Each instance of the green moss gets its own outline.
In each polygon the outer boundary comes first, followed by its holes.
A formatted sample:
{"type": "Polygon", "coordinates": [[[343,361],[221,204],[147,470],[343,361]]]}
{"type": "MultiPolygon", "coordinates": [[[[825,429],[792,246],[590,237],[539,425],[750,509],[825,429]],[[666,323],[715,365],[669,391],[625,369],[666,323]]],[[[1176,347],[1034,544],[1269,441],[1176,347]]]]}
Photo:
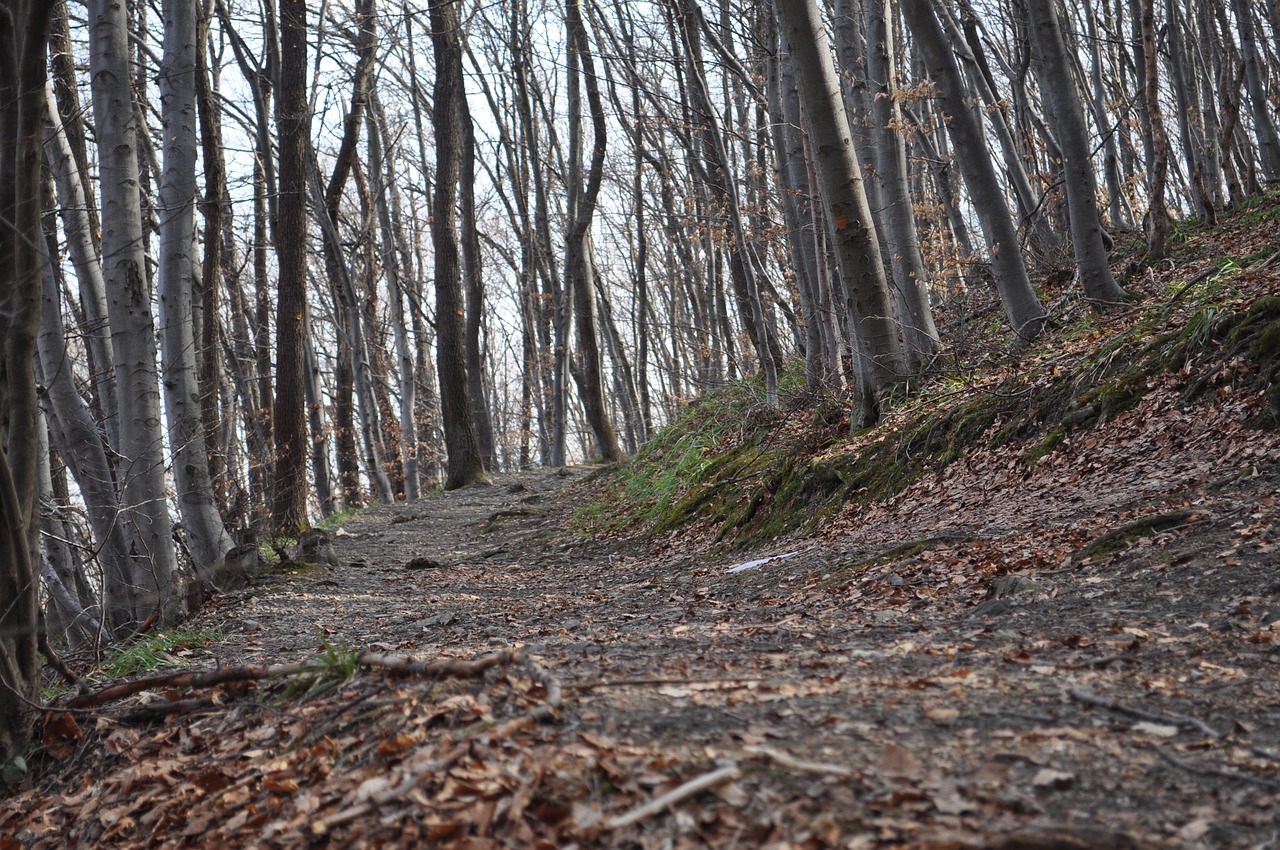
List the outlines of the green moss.
{"type": "Polygon", "coordinates": [[[1194,520],[1194,511],[1182,510],[1174,512],[1147,516],[1126,524],[1103,535],[1078,551],[1072,557],[1072,562],[1077,563],[1105,556],[1122,548],[1134,540],[1183,526],[1194,520]]]}
{"type": "Polygon", "coordinates": [[[1026,450],[1022,456],[1025,463],[1034,464],[1050,454],[1061,444],[1067,434],[1066,426],[1058,426],[1049,432],[1046,436],[1026,450]]]}
{"type": "Polygon", "coordinates": [[[589,531],[628,527],[667,532],[694,522],[715,529],[722,544],[745,545],[795,531],[817,529],[849,503],[867,504],[894,496],[924,476],[942,470],[975,449],[994,450],[1024,440],[1021,462],[1035,464],[1059,448],[1070,433],[1094,428],[1135,407],[1162,376],[1185,369],[1190,376],[1182,396],[1189,402],[1206,389],[1222,362],[1246,356],[1257,368],[1237,370],[1266,401],[1255,425],[1275,428],[1280,422],[1280,298],[1266,297],[1240,310],[1239,264],[1226,258],[1216,274],[1190,288],[1178,283],[1169,299],[1150,304],[1119,331],[1099,336],[1114,320],[1084,312],[1075,323],[1046,335],[1015,364],[994,357],[991,365],[1011,375],[998,385],[975,389],[962,365],[887,398],[888,423],[853,434],[842,433],[838,422],[848,410],[829,398],[787,411],[765,410],[757,381],[723,388],[690,405],[633,460],[610,471],[598,500],[578,515],[589,531]],[[1094,340],[1093,351],[1068,360],[1059,356],[1065,340],[1094,340]]]}

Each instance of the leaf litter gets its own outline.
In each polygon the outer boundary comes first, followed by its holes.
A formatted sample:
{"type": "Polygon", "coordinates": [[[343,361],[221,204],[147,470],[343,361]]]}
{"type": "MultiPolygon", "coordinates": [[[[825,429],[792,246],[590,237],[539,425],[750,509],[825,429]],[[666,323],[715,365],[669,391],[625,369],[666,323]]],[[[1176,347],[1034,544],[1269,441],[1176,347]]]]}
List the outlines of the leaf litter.
{"type": "MultiPolygon", "coordinates": [[[[1186,387],[1201,376],[1187,370],[1154,377],[1141,401],[1030,462],[1024,444],[977,450],[888,499],[839,511],[814,534],[792,536],[756,553],[729,553],[703,528],[648,539],[635,531],[582,539],[570,519],[595,486],[586,470],[535,470],[407,505],[369,508],[350,519],[333,544],[343,565],[269,579],[216,601],[197,620],[227,636],[188,659],[197,671],[306,664],[333,646],[363,652],[352,675],[313,678],[304,694],[290,691],[291,677],[239,679],[202,686],[171,679],[76,709],[70,696],[50,705],[31,773],[0,798],[0,847],[533,847],[1006,848],[1267,847],[1280,841],[1280,435],[1248,427],[1262,400],[1217,371],[1217,389],[1188,401],[1186,387]]],[[[1252,278],[1242,300],[1276,293],[1273,274],[1252,278]]]]}

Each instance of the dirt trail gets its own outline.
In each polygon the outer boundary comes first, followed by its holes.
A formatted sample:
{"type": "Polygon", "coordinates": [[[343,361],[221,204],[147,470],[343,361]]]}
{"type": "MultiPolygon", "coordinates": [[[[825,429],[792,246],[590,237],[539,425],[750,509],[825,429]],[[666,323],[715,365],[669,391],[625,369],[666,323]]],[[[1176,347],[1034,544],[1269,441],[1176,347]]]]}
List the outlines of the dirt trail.
{"type": "Polygon", "coordinates": [[[1280,618],[1280,573],[1276,559],[1280,455],[1273,435],[1260,436],[1229,465],[1220,460],[1240,417],[1204,410],[1205,421],[1170,441],[1134,426],[1150,409],[1098,432],[1094,464],[1069,453],[1038,468],[1020,489],[1001,489],[982,456],[863,515],[842,517],[824,537],[790,541],[775,551],[714,555],[688,537],[656,542],[579,540],[570,524],[572,508],[584,498],[583,469],[496,476],[492,484],[359,513],[334,540],[343,565],[267,583],[210,615],[230,636],[216,651],[224,663],[287,661],[330,643],[423,656],[471,657],[503,647],[520,647],[561,680],[567,696],[558,722],[537,744],[557,753],[587,751],[588,776],[563,776],[564,813],[547,840],[618,846],[1266,847],[1280,840],[1280,659],[1274,626],[1280,618]],[[601,833],[597,821],[726,763],[739,766],[739,778],[625,829],[601,833]],[[1087,560],[1070,557],[1109,528],[1153,515],[1165,519],[1087,560]],[[734,573],[731,566],[775,555],[786,555],[734,573]]]}
{"type": "Polygon", "coordinates": [[[490,484],[358,512],[333,536],[338,565],[289,565],[217,600],[190,625],[214,627],[223,638],[185,653],[194,669],[331,659],[323,670],[288,679],[191,691],[160,687],[80,714],[47,714],[44,752],[27,782],[0,798],[0,849],[213,847],[680,848],[1268,848],[1280,843],[1280,434],[1245,427],[1258,402],[1223,392],[1187,405],[1169,378],[1133,409],[1064,441],[1062,449],[1029,463],[1020,446],[975,451],[885,502],[845,509],[816,533],[744,553],[715,548],[711,532],[687,531],[660,539],[585,536],[573,511],[599,493],[590,469],[547,470],[495,477],[490,484]],[[459,662],[516,650],[503,663],[453,679],[356,668],[343,648],[459,662]],[[564,699],[548,721],[541,713],[560,683],[564,699]]]}

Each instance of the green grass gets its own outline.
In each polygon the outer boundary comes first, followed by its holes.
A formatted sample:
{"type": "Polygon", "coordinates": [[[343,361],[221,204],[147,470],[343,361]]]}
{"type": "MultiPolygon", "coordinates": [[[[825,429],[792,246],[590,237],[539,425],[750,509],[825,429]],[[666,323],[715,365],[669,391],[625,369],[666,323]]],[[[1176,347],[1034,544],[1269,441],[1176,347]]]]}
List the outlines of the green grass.
{"type": "Polygon", "coordinates": [[[117,649],[98,670],[99,674],[113,680],[134,676],[170,666],[185,666],[188,662],[178,653],[222,640],[222,632],[207,628],[189,628],[185,627],[146,635],[117,649]]]}
{"type": "Polygon", "coordinates": [[[350,507],[338,511],[315,524],[315,527],[328,530],[332,530],[336,529],[360,512],[361,507],[350,507]]]}
{"type": "Polygon", "coordinates": [[[322,650],[306,670],[290,679],[285,687],[284,694],[285,698],[291,700],[305,700],[313,698],[338,686],[354,677],[359,669],[359,650],[351,647],[334,645],[327,640],[322,640],[322,650]]]}

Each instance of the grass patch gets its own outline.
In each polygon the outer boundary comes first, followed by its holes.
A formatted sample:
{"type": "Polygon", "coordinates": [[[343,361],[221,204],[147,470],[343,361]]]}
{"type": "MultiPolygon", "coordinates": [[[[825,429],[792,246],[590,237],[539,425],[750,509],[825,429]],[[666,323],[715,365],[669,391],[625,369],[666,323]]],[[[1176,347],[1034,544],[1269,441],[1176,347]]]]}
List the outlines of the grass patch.
{"type": "Polygon", "coordinates": [[[206,646],[222,639],[222,632],[207,628],[180,628],[172,630],[152,633],[141,637],[115,650],[97,672],[112,680],[126,678],[165,667],[186,666],[187,662],[183,654],[193,649],[206,646]]]}
{"type": "Polygon", "coordinates": [[[284,688],[284,697],[288,700],[306,701],[339,686],[354,677],[359,670],[359,659],[360,651],[352,647],[334,645],[326,640],[322,640],[322,650],[306,670],[291,678],[284,688]]]}

